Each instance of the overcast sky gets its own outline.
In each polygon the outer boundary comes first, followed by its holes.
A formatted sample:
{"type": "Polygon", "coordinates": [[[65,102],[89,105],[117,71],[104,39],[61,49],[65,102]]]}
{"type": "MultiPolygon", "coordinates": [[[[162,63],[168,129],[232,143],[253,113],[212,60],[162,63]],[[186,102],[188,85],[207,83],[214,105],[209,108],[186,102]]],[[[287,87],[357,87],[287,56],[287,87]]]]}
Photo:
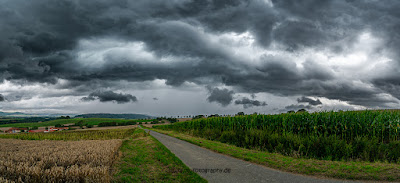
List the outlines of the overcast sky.
{"type": "Polygon", "coordinates": [[[345,1],[297,0],[228,0],[112,0],[1,0],[0,5],[0,111],[8,112],[15,111],[34,113],[85,113],[98,112],[121,113],[141,113],[155,115],[232,114],[242,111],[249,113],[277,113],[304,108],[311,111],[330,110],[352,110],[384,108],[400,108],[400,1],[396,0],[349,0],[345,1]]]}

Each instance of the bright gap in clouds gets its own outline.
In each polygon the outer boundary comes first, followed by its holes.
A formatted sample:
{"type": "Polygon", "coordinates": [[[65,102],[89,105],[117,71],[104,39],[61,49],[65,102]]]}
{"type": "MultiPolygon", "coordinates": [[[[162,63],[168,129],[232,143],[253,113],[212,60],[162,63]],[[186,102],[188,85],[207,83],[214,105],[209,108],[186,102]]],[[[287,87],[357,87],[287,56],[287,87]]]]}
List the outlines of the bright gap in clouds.
{"type": "Polygon", "coordinates": [[[388,58],[376,52],[377,49],[384,44],[383,41],[374,36],[369,32],[364,32],[359,35],[358,40],[348,51],[345,51],[345,54],[330,53],[329,64],[332,66],[336,66],[341,67],[345,69],[349,68],[350,69],[361,69],[371,64],[378,63],[383,61],[390,60],[388,58]]]}
{"type": "Polygon", "coordinates": [[[77,62],[83,67],[89,69],[100,70],[104,67],[111,65],[115,65],[127,63],[133,63],[141,65],[152,65],[154,66],[159,65],[163,66],[170,64],[176,64],[178,63],[195,65],[201,61],[195,57],[188,57],[169,55],[156,55],[153,51],[149,50],[144,42],[138,41],[125,41],[120,39],[112,38],[100,38],[92,39],[86,39],[80,40],[76,49],[77,62]]]}
{"type": "Polygon", "coordinates": [[[99,39],[86,39],[80,40],[76,49],[77,53],[76,52],[78,62],[84,67],[92,69],[99,69],[103,67],[111,59],[114,61],[120,62],[134,60],[137,62],[150,62],[156,60],[155,56],[150,52],[146,51],[145,43],[141,42],[128,42],[117,39],[109,38],[103,38],[99,39]],[[120,58],[114,58],[118,56],[120,58]]]}

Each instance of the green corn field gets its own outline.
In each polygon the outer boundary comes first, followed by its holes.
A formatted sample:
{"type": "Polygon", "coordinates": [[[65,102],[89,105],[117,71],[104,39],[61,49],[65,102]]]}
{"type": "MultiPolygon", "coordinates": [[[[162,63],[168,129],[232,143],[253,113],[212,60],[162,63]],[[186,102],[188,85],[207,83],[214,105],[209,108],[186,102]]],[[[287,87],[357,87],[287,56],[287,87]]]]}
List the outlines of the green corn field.
{"type": "Polygon", "coordinates": [[[205,118],[155,127],[166,130],[172,130],[190,133],[193,135],[223,142],[243,147],[281,153],[287,155],[299,157],[305,157],[332,160],[356,160],[400,162],[400,112],[393,110],[373,111],[368,110],[364,111],[354,111],[303,113],[291,113],[275,115],[249,115],[230,117],[221,117],[205,118]]]}

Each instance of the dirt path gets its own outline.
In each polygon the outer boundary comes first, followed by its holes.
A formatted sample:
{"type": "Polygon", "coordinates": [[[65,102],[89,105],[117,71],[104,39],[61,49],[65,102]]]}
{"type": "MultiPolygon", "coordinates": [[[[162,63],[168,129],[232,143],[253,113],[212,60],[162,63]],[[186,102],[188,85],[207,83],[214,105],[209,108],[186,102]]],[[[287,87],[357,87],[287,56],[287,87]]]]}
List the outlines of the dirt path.
{"type": "Polygon", "coordinates": [[[328,183],[349,182],[347,181],[325,179],[321,179],[299,175],[279,171],[237,159],[211,151],[209,150],[192,144],[166,135],[155,132],[150,130],[150,134],[162,143],[191,169],[210,182],[227,183],[231,183],[238,182],[242,183],[253,182],[266,182],[270,183],[283,182],[289,182],[308,183],[315,182],[328,183]]]}

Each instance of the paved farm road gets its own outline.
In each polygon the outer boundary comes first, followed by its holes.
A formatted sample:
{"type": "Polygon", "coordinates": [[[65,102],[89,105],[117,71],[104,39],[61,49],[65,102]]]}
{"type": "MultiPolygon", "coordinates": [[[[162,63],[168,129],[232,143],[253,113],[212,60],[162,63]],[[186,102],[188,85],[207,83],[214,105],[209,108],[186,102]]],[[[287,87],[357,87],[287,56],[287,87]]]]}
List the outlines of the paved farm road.
{"type": "Polygon", "coordinates": [[[166,135],[155,132],[150,130],[150,134],[163,144],[173,153],[185,163],[190,169],[194,170],[196,169],[202,171],[197,173],[210,182],[223,183],[233,183],[238,182],[243,183],[254,182],[261,183],[259,182],[278,183],[286,182],[290,183],[294,182],[303,183],[308,183],[317,182],[326,183],[349,182],[345,181],[326,179],[321,179],[299,175],[284,172],[272,169],[237,159],[211,151],[209,150],[192,144],[166,135]]]}

